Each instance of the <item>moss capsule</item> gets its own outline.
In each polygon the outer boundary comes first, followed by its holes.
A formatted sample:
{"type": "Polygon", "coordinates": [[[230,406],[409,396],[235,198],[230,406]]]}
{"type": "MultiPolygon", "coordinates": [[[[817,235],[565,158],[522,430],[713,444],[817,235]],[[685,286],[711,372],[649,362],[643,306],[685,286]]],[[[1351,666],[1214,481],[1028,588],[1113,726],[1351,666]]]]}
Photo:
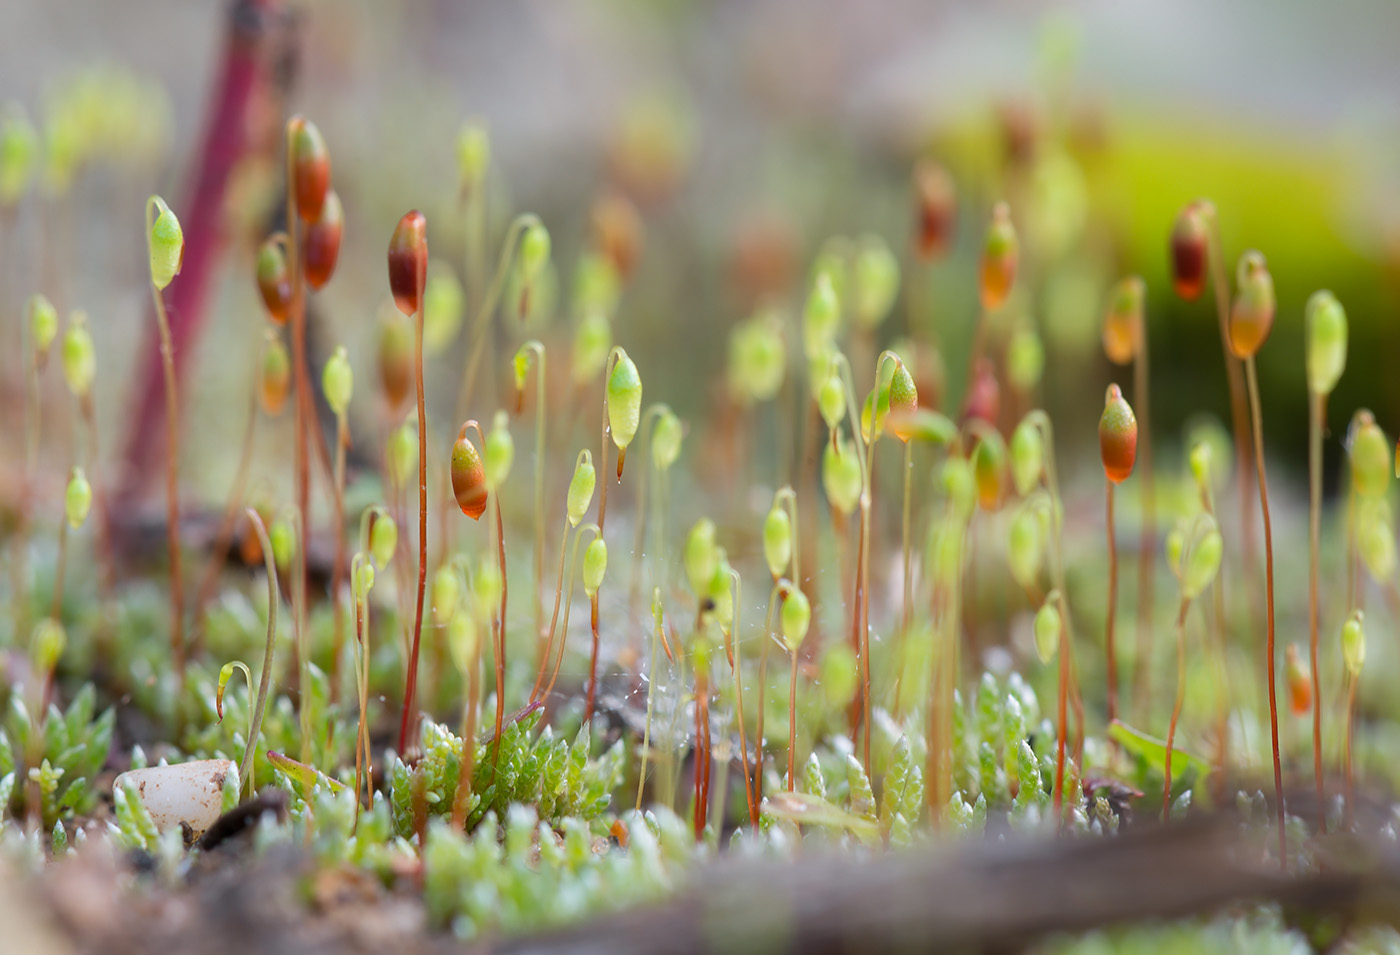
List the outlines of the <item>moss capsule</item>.
{"type": "Polygon", "coordinates": [[[780,614],[781,630],[783,641],[789,652],[795,654],[805,639],[809,628],[811,615],[810,602],[806,596],[800,589],[792,588],[787,594],[783,602],[780,614]]]}
{"type": "Polygon", "coordinates": [[[772,576],[776,580],[784,575],[791,560],[792,552],[792,529],[790,517],[786,509],[776,502],[765,517],[763,528],[763,543],[765,560],[772,576]]]}
{"type": "Polygon", "coordinates": [[[1273,281],[1263,256],[1255,250],[1242,255],[1238,268],[1236,296],[1232,304],[1227,325],[1227,336],[1232,354],[1243,361],[1257,353],[1269,336],[1275,316],[1275,297],[1273,281]]]}
{"type": "Polygon", "coordinates": [[[493,492],[503,486],[507,479],[513,462],[514,450],[513,439],[509,430],[507,416],[504,411],[498,411],[494,417],[492,429],[486,434],[483,451],[483,465],[487,488],[493,492]]]}
{"type": "Polygon", "coordinates": [[[486,474],[482,457],[467,435],[467,428],[464,424],[452,448],[450,469],[452,489],[459,507],[465,515],[477,521],[486,509],[488,493],[486,474]]]}
{"type": "Polygon", "coordinates": [[[344,215],[342,205],[337,193],[332,189],[326,195],[318,216],[306,225],[302,237],[302,254],[303,272],[309,286],[314,290],[320,290],[332,277],[337,263],[343,232],[344,215]]]}
{"type": "Polygon", "coordinates": [[[1017,273],[1019,253],[1017,233],[1010,217],[1009,207],[1002,201],[994,207],[983,246],[980,268],[980,298],[983,308],[989,311],[1000,307],[1010,295],[1017,273]]]}
{"type": "Polygon", "coordinates": [[[287,350],[280,339],[274,331],[269,330],[266,337],[259,373],[258,386],[258,400],[263,411],[270,416],[278,416],[284,406],[290,389],[291,375],[290,359],[287,350]]]}
{"type": "Polygon", "coordinates": [[[895,366],[889,389],[889,409],[887,423],[890,431],[901,441],[907,443],[913,435],[918,407],[918,393],[912,376],[902,360],[896,359],[895,366]]]}
{"type": "Polygon", "coordinates": [[[285,324],[289,316],[292,296],[292,284],[286,257],[280,242],[275,239],[268,239],[260,248],[257,259],[255,276],[261,299],[270,318],[278,324],[285,324]]]}
{"type": "Polygon", "coordinates": [[[346,414],[353,394],[353,372],[344,346],[337,346],[331,357],[327,361],[323,369],[322,380],[322,389],[328,405],[333,413],[339,417],[346,414]]]}
{"type": "Polygon", "coordinates": [[[944,167],[930,160],[922,160],[915,166],[913,178],[916,210],[916,246],[919,257],[928,260],[940,257],[946,253],[951,244],[956,220],[956,191],[952,178],[944,167]]]}
{"type": "Polygon", "coordinates": [[[381,568],[387,567],[392,559],[397,545],[397,525],[393,518],[386,513],[379,513],[372,524],[369,537],[370,555],[375,564],[381,568]]]}
{"type": "Polygon", "coordinates": [[[316,220],[320,215],[330,188],[331,175],[329,151],[319,129],[312,123],[299,116],[291,120],[289,133],[292,158],[293,181],[290,185],[294,193],[294,200],[298,215],[303,221],[310,222],[316,220]]]}
{"type": "Polygon", "coordinates": [[[92,488],[81,467],[74,467],[71,471],[65,494],[65,515],[70,527],[77,529],[83,524],[91,507],[93,495],[92,488]]]}
{"type": "Polygon", "coordinates": [[[1305,311],[1305,356],[1308,387],[1315,394],[1324,395],[1332,393],[1344,370],[1347,356],[1348,326],[1345,310],[1330,291],[1317,291],[1309,298],[1305,311]]]}
{"type": "Polygon", "coordinates": [[[184,242],[182,230],[178,219],[162,198],[156,196],[152,198],[157,214],[149,229],[148,240],[149,272],[152,283],[159,290],[164,290],[181,270],[183,262],[184,242]]]}
{"type": "Polygon", "coordinates": [[[413,362],[414,332],[412,325],[401,315],[393,313],[381,324],[377,352],[378,365],[381,386],[390,409],[398,409],[406,402],[413,383],[414,366],[413,362]]]}
{"type": "Polygon", "coordinates": [[[44,368],[58,332],[58,318],[56,310],[52,303],[46,296],[36,293],[28,299],[25,309],[27,315],[35,361],[40,369],[44,368]]]}
{"type": "Polygon", "coordinates": [[[1201,200],[1189,204],[1179,213],[1173,225],[1170,237],[1169,248],[1173,286],[1177,294],[1186,301],[1195,301],[1203,290],[1206,278],[1209,235],[1207,218],[1209,206],[1201,200]]]}
{"type": "Polygon", "coordinates": [[[1137,437],[1137,424],[1131,408],[1124,398],[1118,385],[1112,383],[1107,389],[1105,407],[1099,423],[1099,439],[1102,463],[1108,480],[1119,484],[1131,474],[1135,461],[1137,437]]]}
{"type": "Polygon", "coordinates": [[[607,382],[608,423],[613,441],[620,450],[625,451],[635,435],[640,422],[642,399],[642,383],[635,364],[624,351],[620,351],[607,382]]]}
{"type": "Polygon", "coordinates": [[[589,451],[583,450],[577,462],[567,491],[566,512],[571,526],[577,527],[590,506],[596,485],[596,471],[589,451]]]}
{"type": "Polygon", "coordinates": [[[392,234],[387,253],[389,282],[396,306],[404,315],[411,316],[418,312],[422,304],[420,294],[425,283],[428,257],[428,244],[426,236],[426,219],[417,209],[402,215],[392,234]]]}
{"type": "Polygon", "coordinates": [[[86,312],[75,310],[70,316],[69,323],[61,344],[61,360],[64,377],[69,389],[75,396],[83,397],[89,394],[95,377],[96,367],[95,345],[88,329],[86,312]]]}
{"type": "Polygon", "coordinates": [[[1134,276],[1119,281],[1112,290],[1103,323],[1102,342],[1105,353],[1111,362],[1120,366],[1130,364],[1141,350],[1144,332],[1144,308],[1145,286],[1141,278],[1134,276]]]}
{"type": "Polygon", "coordinates": [[[600,537],[595,537],[585,550],[582,576],[586,595],[591,600],[597,593],[603,581],[607,566],[607,549],[604,540],[600,537]]]}
{"type": "Polygon", "coordinates": [[[1349,674],[1354,678],[1358,677],[1363,669],[1366,653],[1366,645],[1364,629],[1364,615],[1360,609],[1354,611],[1344,624],[1341,633],[1341,640],[1344,663],[1349,674]]]}
{"type": "Polygon", "coordinates": [[[698,596],[705,596],[718,565],[718,556],[716,542],[716,529],[713,521],[707,518],[702,518],[691,528],[685,543],[683,558],[686,575],[692,591],[698,596]]]}

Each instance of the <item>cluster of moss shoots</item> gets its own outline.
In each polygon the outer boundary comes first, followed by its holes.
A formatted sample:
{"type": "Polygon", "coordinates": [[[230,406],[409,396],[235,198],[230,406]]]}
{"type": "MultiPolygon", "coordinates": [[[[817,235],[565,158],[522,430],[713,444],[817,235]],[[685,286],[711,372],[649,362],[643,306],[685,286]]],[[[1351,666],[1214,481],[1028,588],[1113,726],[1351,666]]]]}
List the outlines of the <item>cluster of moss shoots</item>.
{"type": "MultiPolygon", "coordinates": [[[[1112,364],[1132,368],[1133,405],[1110,383],[1098,427],[1104,482],[1107,602],[1101,614],[1070,586],[1053,427],[1045,411],[1003,414],[1003,391],[1018,409],[1036,408],[1045,356],[1033,326],[995,342],[992,323],[1023,275],[1013,209],[997,203],[984,229],[966,393],[956,416],[921,402],[916,371],[937,382],[934,343],[915,340],[868,357],[902,290],[950,248],[957,194],[946,170],[925,162],[914,172],[915,227],[903,258],[878,237],[827,242],[814,263],[800,310],[767,309],[732,331],[729,391],[739,406],[794,404],[795,466],[764,516],[673,529],[669,486],[688,426],[666,403],[644,404],[641,369],[612,337],[612,318],[640,251],[641,216],[626,198],[606,196],[580,264],[572,354],[547,366],[545,344],[520,332],[554,275],[549,232],[535,215],[519,215],[507,228],[491,271],[485,209],[490,143],[480,126],[467,126],[459,142],[461,210],[466,224],[465,288],[429,254],[426,216],[407,212],[388,238],[388,289],[401,316],[385,321],[377,346],[378,406],[389,419],[379,503],[347,515],[346,462],[354,388],[349,351],[336,347],[314,392],[307,340],[308,297],[333,279],[344,223],[324,137],[300,116],[286,126],[286,226],[259,249],[255,278],[268,322],[236,479],[198,588],[184,586],[178,486],[180,402],[162,293],[180,274],[184,238],[175,212],[158,196],[147,202],[145,229],[166,386],[171,755],[242,749],[231,803],[266,783],[296,792],[291,826],[332,853],[390,873],[392,851],[423,860],[433,918],[488,924],[493,906],[448,877],[486,863],[527,869],[596,864],[581,847],[602,833],[641,849],[605,885],[690,857],[676,844],[819,833],[869,843],[909,841],[917,827],[959,832],[983,826],[989,808],[1053,832],[1117,828],[1094,778],[1160,779],[1163,822],[1224,788],[1232,702],[1222,686],[1209,761],[1179,750],[1193,607],[1218,671],[1226,672],[1226,576],[1237,594],[1257,591],[1252,514],[1264,522],[1263,647],[1279,864],[1290,864],[1276,685],[1274,553],[1255,361],[1276,317],[1272,278],[1260,252],[1244,253],[1231,286],[1212,205],[1196,201],[1179,214],[1168,243],[1175,291],[1188,302],[1214,287],[1239,474],[1238,527],[1219,516],[1217,494],[1230,446],[1215,431],[1193,436],[1187,451],[1195,499],[1170,529],[1159,527],[1151,467],[1144,281],[1125,277],[1107,296],[1102,345],[1112,364]],[[1057,687],[1047,720],[1025,681],[984,678],[970,697],[967,654],[974,537],[1003,529],[1008,574],[1029,602],[1034,651],[1057,687]],[[212,680],[191,650],[216,638],[221,616],[210,604],[234,540],[267,577],[266,627],[260,672],[233,660],[212,680]],[[1125,713],[1146,716],[1157,540],[1177,583],[1175,700],[1158,739],[1124,722],[1125,713]],[[1120,682],[1115,494],[1126,481],[1140,482],[1137,679],[1120,682]],[[293,498],[279,509],[247,492],[254,423],[290,401],[294,417],[293,498]],[[530,579],[511,580],[502,500],[516,490],[513,421],[528,400],[534,375],[530,579]],[[443,354],[466,325],[468,338],[453,417],[425,402],[424,353],[443,354]],[[276,690],[274,652],[283,590],[289,597],[299,707],[276,690]],[[568,391],[576,418],[599,397],[597,444],[568,450],[552,390],[568,391]],[[422,717],[423,650],[431,656],[433,699],[459,702],[460,733],[422,717]],[[333,539],[329,590],[314,595],[307,571],[308,538],[333,539]],[[887,500],[874,476],[882,443],[899,449],[902,496],[887,500]],[[395,747],[376,752],[376,694],[399,705],[395,747]],[[635,504],[631,527],[607,524],[609,488],[627,482],[635,504]],[[589,605],[590,642],[568,641],[578,578],[589,605]],[[219,728],[230,678],[241,669],[249,693],[229,693],[248,729],[219,728]],[[608,675],[645,689],[644,713],[604,689],[608,675]],[[625,588],[607,574],[621,532],[632,538],[625,588]],[[766,598],[762,620],[742,620],[744,575],[766,598]],[[482,381],[513,387],[514,408],[483,407],[482,381]],[[1099,712],[1080,680],[1086,654],[1104,678],[1099,712]],[[876,530],[899,526],[898,560],[878,553],[876,530]],[[325,720],[355,723],[352,760],[325,720]],[[321,400],[337,421],[329,448],[316,421],[321,400]],[[313,597],[328,600],[333,619],[313,623],[313,597]],[[498,370],[498,333],[519,343],[498,370]],[[725,813],[735,774],[744,812],[725,813]],[[625,470],[631,445],[645,445],[648,459],[625,470]],[[314,499],[331,502],[328,520],[313,520],[314,499]],[[324,499],[312,476],[317,459],[325,475],[324,499]],[[566,488],[555,464],[573,459],[566,488]]],[[[97,561],[111,570],[94,443],[67,481],[49,613],[31,622],[29,578],[12,594],[16,632],[26,634],[33,677],[11,688],[13,714],[0,741],[1,790],[10,809],[59,835],[94,804],[92,734],[106,747],[111,715],[94,722],[90,691],[65,716],[49,704],[67,647],[62,583],[69,536],[98,504],[97,561]]],[[[1346,676],[1345,825],[1351,825],[1352,725],[1365,650],[1358,566],[1395,592],[1389,441],[1365,410],[1351,425],[1346,612],[1339,647],[1346,676]]],[[[1319,832],[1329,825],[1319,668],[1320,451],[1326,400],[1345,367],[1347,317],[1331,293],[1317,292],[1304,315],[1310,409],[1310,629],[1306,655],[1286,653],[1288,705],[1311,716],[1319,832]]],[[[26,488],[16,554],[28,547],[40,433],[39,381],[60,331],[56,309],[38,294],[25,306],[26,488]]],[[[63,375],[95,443],[91,396],[97,361],[84,314],[74,311],[59,343],[63,375]]],[[[161,839],[127,794],[118,794],[116,828],[127,843],[154,850],[161,839]]],[[[6,146],[6,183],[26,154],[6,146]]]]}

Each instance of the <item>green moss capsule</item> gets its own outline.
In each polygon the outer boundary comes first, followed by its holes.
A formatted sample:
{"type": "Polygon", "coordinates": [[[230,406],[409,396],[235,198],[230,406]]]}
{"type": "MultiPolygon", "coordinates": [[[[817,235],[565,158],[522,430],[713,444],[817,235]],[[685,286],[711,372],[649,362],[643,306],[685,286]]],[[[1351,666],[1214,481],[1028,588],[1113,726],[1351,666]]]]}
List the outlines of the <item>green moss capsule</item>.
{"type": "Polygon", "coordinates": [[[182,230],[178,219],[161,197],[153,196],[150,201],[155,207],[156,217],[149,227],[148,244],[149,274],[152,282],[158,290],[164,290],[180,271],[183,263],[184,243],[182,230]]]}
{"type": "Polygon", "coordinates": [[[460,183],[464,189],[473,190],[479,188],[484,181],[490,164],[491,148],[489,134],[485,126],[477,122],[468,122],[463,125],[458,134],[456,145],[456,151],[460,183]]]}
{"type": "Polygon", "coordinates": [[[479,620],[486,621],[492,620],[498,609],[504,584],[500,568],[494,560],[484,558],[472,577],[473,591],[472,595],[474,612],[479,620]]]}
{"type": "Polygon", "coordinates": [[[430,263],[424,297],[424,347],[429,354],[436,355],[441,353],[455,340],[461,327],[464,302],[464,290],[454,271],[443,262],[436,260],[430,263]]]}
{"type": "Polygon", "coordinates": [[[1013,578],[1019,586],[1032,591],[1037,587],[1045,550],[1046,527],[1042,508],[1022,506],[1008,525],[1007,552],[1008,564],[1013,578]]]}
{"type": "Polygon", "coordinates": [[[861,239],[852,264],[853,319],[857,325],[867,329],[874,329],[887,318],[898,296],[900,284],[900,263],[885,241],[877,236],[868,236],[861,239]]]}
{"type": "Polygon", "coordinates": [[[781,630],[783,641],[789,652],[796,654],[807,634],[809,628],[811,613],[809,600],[800,589],[793,588],[787,594],[783,602],[780,615],[781,630]]]}
{"type": "Polygon", "coordinates": [[[357,554],[359,559],[354,568],[352,584],[356,598],[362,601],[366,599],[375,582],[375,570],[373,564],[363,559],[364,554],[357,554]]]}
{"type": "Polygon", "coordinates": [[[434,623],[439,626],[445,626],[457,612],[460,593],[459,582],[459,574],[455,567],[445,563],[434,572],[431,585],[431,612],[434,623]]]}
{"type": "Polygon", "coordinates": [[[718,565],[718,557],[716,541],[716,529],[713,521],[707,518],[701,518],[691,529],[686,540],[683,557],[684,566],[691,589],[698,597],[708,593],[709,586],[718,565]]]}
{"type": "Polygon", "coordinates": [[[1223,541],[1214,518],[1204,513],[1198,520],[1196,531],[1187,550],[1180,559],[1182,595],[1187,599],[1195,599],[1214,581],[1220,566],[1223,550],[1223,541]]]}
{"type": "Polygon", "coordinates": [[[765,312],[735,326],[729,337],[729,384],[731,393],[744,405],[773,399],[781,387],[786,368],[786,355],[779,320],[776,316],[765,312]]]}
{"type": "Polygon", "coordinates": [[[381,568],[387,567],[392,559],[396,548],[398,536],[396,521],[386,513],[379,513],[372,524],[369,537],[370,554],[375,565],[381,568]]]}
{"type": "Polygon", "coordinates": [[[492,429],[486,435],[483,452],[483,463],[487,487],[493,491],[503,486],[507,479],[513,462],[514,450],[513,439],[509,431],[507,414],[503,411],[498,411],[494,416],[492,429]]]}
{"type": "Polygon", "coordinates": [[[823,354],[831,348],[840,320],[840,303],[830,275],[825,271],[820,271],[814,278],[803,313],[803,338],[805,351],[809,358],[823,354]]]}
{"type": "Polygon", "coordinates": [[[401,425],[393,430],[390,434],[386,451],[386,461],[391,478],[398,487],[406,487],[413,476],[418,464],[418,438],[416,417],[411,417],[401,425]]]}
{"type": "Polygon", "coordinates": [[[1344,371],[1347,357],[1348,325],[1345,310],[1329,290],[1317,291],[1309,298],[1305,312],[1305,354],[1308,389],[1318,395],[1331,394],[1344,371]]]}
{"type": "Polygon", "coordinates": [[[353,392],[353,373],[346,350],[343,346],[338,346],[323,368],[322,387],[328,406],[338,417],[346,414],[353,392]]]}
{"type": "Polygon", "coordinates": [[[848,445],[844,438],[839,438],[836,443],[827,442],[823,453],[822,468],[822,478],[823,488],[829,502],[840,514],[847,516],[854,512],[859,500],[862,486],[862,474],[860,462],[855,451],[848,445]]]}
{"type": "Polygon", "coordinates": [[[286,574],[297,551],[297,536],[291,519],[284,515],[279,515],[268,529],[269,541],[271,545],[274,561],[279,571],[286,574]]]}
{"type": "Polygon", "coordinates": [[[521,237],[518,258],[521,281],[527,285],[537,278],[549,260],[551,251],[551,239],[548,231],[542,224],[535,222],[526,227],[521,237]]]}
{"type": "Polygon", "coordinates": [[[765,517],[763,528],[763,540],[765,559],[770,572],[775,579],[782,577],[786,571],[791,560],[792,552],[792,529],[790,517],[786,509],[776,502],[765,517]]]}
{"type": "Polygon", "coordinates": [[[619,350],[618,356],[607,382],[608,423],[613,441],[620,450],[625,451],[635,435],[640,422],[642,399],[642,383],[635,364],[624,351],[619,350]]]}
{"type": "Polygon", "coordinates": [[[1059,648],[1063,627],[1063,621],[1056,605],[1058,600],[1058,591],[1053,591],[1046,599],[1035,615],[1033,627],[1037,656],[1043,664],[1049,664],[1054,658],[1059,648]]]}
{"type": "Polygon", "coordinates": [[[52,674],[66,647],[66,631],[60,622],[50,617],[44,617],[37,622],[31,634],[30,652],[32,664],[35,672],[47,676],[52,674]]]}
{"type": "Polygon", "coordinates": [[[847,406],[845,389],[839,374],[834,369],[826,374],[817,392],[818,409],[829,430],[835,430],[845,417],[847,406]]]}
{"type": "Polygon", "coordinates": [[[600,537],[595,537],[585,550],[583,568],[583,579],[585,594],[591,599],[596,595],[603,581],[607,566],[607,549],[604,540],[600,537]]]}
{"type": "Polygon", "coordinates": [[[79,528],[84,522],[92,504],[93,492],[82,467],[74,467],[71,471],[65,494],[65,516],[70,526],[75,529],[79,528]]]}
{"type": "Polygon", "coordinates": [[[61,345],[61,359],[64,378],[71,392],[79,398],[89,394],[95,377],[96,367],[95,345],[88,329],[86,312],[77,309],[71,315],[61,345]]]}
{"type": "Polygon", "coordinates": [[[590,507],[596,484],[596,471],[589,451],[583,450],[578,459],[567,492],[566,508],[568,520],[576,528],[590,507]]]}
{"type": "Polygon", "coordinates": [[[56,310],[52,303],[45,295],[35,293],[28,299],[25,309],[28,319],[35,360],[40,368],[44,367],[58,332],[58,318],[56,310]]]}
{"type": "Polygon", "coordinates": [[[1014,485],[1019,496],[1026,497],[1039,483],[1044,470],[1044,450],[1041,432],[1034,422],[1024,418],[1013,431],[1009,447],[1010,466],[1014,485]]]}
{"type": "Polygon", "coordinates": [[[1007,344],[1006,365],[1008,381],[1014,390],[1022,394],[1027,394],[1039,385],[1043,375],[1045,359],[1044,346],[1040,337],[1032,327],[1021,327],[1014,332],[1007,344]]]}
{"type": "Polygon", "coordinates": [[[1005,492],[1005,478],[1007,467],[1007,451],[1005,443],[998,432],[990,430],[982,434],[973,455],[973,466],[979,506],[984,510],[993,511],[999,507],[1005,492]]]}
{"type": "Polygon", "coordinates": [[[24,110],[19,104],[12,102],[6,104],[0,114],[0,206],[8,208],[18,203],[30,186],[39,154],[39,135],[24,110]]]}
{"type": "Polygon", "coordinates": [[[1384,433],[1379,427],[1370,411],[1363,409],[1354,415],[1349,444],[1353,490],[1363,498],[1372,498],[1383,496],[1388,490],[1391,480],[1391,451],[1389,442],[1384,433]]]}
{"type": "Polygon", "coordinates": [[[654,468],[660,472],[668,471],[678,458],[681,450],[684,434],[684,429],[680,420],[673,412],[666,410],[659,414],[651,434],[651,448],[654,468]]]}
{"type": "Polygon", "coordinates": [[[454,613],[448,624],[448,647],[454,666],[464,678],[469,678],[473,667],[476,662],[479,649],[479,636],[477,624],[473,616],[465,611],[454,613]]]}
{"type": "Polygon", "coordinates": [[[612,342],[612,331],[611,324],[606,314],[600,311],[591,311],[585,313],[575,332],[572,351],[572,375],[575,382],[581,384],[593,381],[604,369],[612,342]]]}
{"type": "Polygon", "coordinates": [[[1358,609],[1353,612],[1343,625],[1341,633],[1341,640],[1343,656],[1348,673],[1354,678],[1359,677],[1364,665],[1366,653],[1366,645],[1364,629],[1364,613],[1358,609]]]}

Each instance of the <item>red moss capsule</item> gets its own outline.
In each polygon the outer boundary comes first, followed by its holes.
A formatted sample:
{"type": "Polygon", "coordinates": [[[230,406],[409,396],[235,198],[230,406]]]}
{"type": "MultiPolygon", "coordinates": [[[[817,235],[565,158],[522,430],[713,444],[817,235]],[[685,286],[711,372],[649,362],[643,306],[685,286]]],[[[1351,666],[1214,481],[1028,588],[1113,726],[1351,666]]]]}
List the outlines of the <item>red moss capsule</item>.
{"type": "Polygon", "coordinates": [[[1178,215],[1170,235],[1170,254],[1173,285],[1178,295],[1186,301],[1195,301],[1203,290],[1206,278],[1209,235],[1207,219],[1209,207],[1202,199],[1188,204],[1178,215]]]}
{"type": "Polygon", "coordinates": [[[951,245],[956,217],[956,194],[952,178],[945,168],[930,160],[922,160],[915,166],[913,180],[917,213],[916,247],[920,259],[929,260],[942,257],[951,245]]]}
{"type": "Polygon", "coordinates": [[[979,419],[995,427],[1000,414],[1000,389],[993,364],[989,359],[983,358],[978,360],[971,383],[968,389],[963,411],[963,420],[979,419]]]}
{"type": "Polygon", "coordinates": [[[625,281],[632,273],[640,254],[644,236],[644,227],[635,206],[626,196],[616,191],[608,191],[598,198],[591,209],[591,221],[594,240],[598,248],[611,263],[620,277],[625,281]]]}
{"type": "Polygon", "coordinates": [[[291,120],[289,133],[292,162],[294,198],[298,215],[303,221],[312,222],[319,218],[330,187],[331,175],[329,153],[323,138],[314,124],[299,116],[291,120]]]}
{"type": "Polygon", "coordinates": [[[453,490],[457,503],[464,514],[474,520],[479,519],[486,509],[488,494],[483,460],[477,449],[467,436],[467,426],[463,425],[452,449],[450,470],[453,490]]]}
{"type": "Polygon", "coordinates": [[[289,315],[292,295],[291,277],[281,243],[275,239],[268,239],[259,250],[256,266],[256,282],[264,305],[271,319],[278,324],[285,324],[289,315]]]}
{"type": "Polygon", "coordinates": [[[388,265],[390,285],[397,308],[404,314],[411,316],[417,312],[421,305],[420,294],[425,283],[428,257],[428,246],[426,236],[426,218],[417,210],[411,210],[400,219],[392,235],[388,250],[388,265]]]}
{"type": "Polygon", "coordinates": [[[343,208],[336,192],[332,189],[327,195],[321,209],[321,215],[307,226],[303,233],[303,254],[304,274],[309,287],[318,290],[328,282],[335,270],[343,231],[343,208]]]}
{"type": "Polygon", "coordinates": [[[1137,436],[1137,424],[1132,409],[1122,395],[1121,390],[1117,384],[1110,384],[1107,390],[1105,408],[1099,424],[1099,436],[1101,456],[1107,479],[1114,483],[1120,483],[1131,475],[1135,461],[1137,436]]]}
{"type": "Polygon", "coordinates": [[[381,384],[390,409],[398,409],[406,400],[414,382],[413,373],[413,328],[404,318],[390,313],[392,317],[382,324],[378,345],[378,361],[381,384]]]}
{"type": "Polygon", "coordinates": [[[1263,255],[1256,251],[1245,252],[1238,266],[1236,294],[1227,323],[1227,333],[1231,352],[1242,360],[1254,356],[1269,336],[1274,319],[1276,306],[1273,282],[1263,255]]]}
{"type": "Polygon", "coordinates": [[[1018,262],[1018,238],[1006,203],[1000,202],[994,207],[984,244],[980,269],[980,296],[983,309],[990,310],[998,308],[1005,302],[1010,293],[1015,280],[1018,262]]]}
{"type": "Polygon", "coordinates": [[[1303,661],[1296,644],[1289,644],[1286,650],[1286,672],[1291,710],[1296,715],[1305,715],[1311,711],[1313,698],[1313,683],[1308,667],[1303,661]]]}

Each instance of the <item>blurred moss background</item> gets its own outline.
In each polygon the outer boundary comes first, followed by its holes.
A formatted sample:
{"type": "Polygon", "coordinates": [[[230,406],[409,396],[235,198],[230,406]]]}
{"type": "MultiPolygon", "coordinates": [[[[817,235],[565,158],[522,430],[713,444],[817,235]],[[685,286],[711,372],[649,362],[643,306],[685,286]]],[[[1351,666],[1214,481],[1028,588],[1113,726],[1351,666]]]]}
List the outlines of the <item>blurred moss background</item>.
{"type": "MultiPolygon", "coordinates": [[[[376,314],[384,295],[382,248],[399,213],[415,205],[428,212],[434,256],[460,262],[462,230],[455,204],[454,138],[464,117],[478,117],[492,129],[496,218],[529,208],[550,225],[562,275],[571,274],[593,199],[616,173],[617,149],[631,136],[670,144],[675,184],[643,205],[647,245],[614,331],[678,410],[698,417],[721,391],[727,330],[751,308],[732,277],[736,236],[756,222],[776,223],[794,241],[790,304],[796,307],[807,262],[829,235],[877,232],[901,250],[912,227],[908,171],[921,154],[946,162],[959,184],[959,233],[953,257],[924,274],[928,326],[943,344],[950,406],[962,391],[963,354],[974,316],[976,251],[990,205],[1005,195],[1030,242],[1028,293],[1014,307],[1042,324],[1052,360],[1045,387],[1068,457],[1091,446],[1104,383],[1128,377],[1101,358],[1097,328],[1107,288],[1120,274],[1140,272],[1148,282],[1157,447],[1169,461],[1181,421],[1201,408],[1228,417],[1213,306],[1178,302],[1166,281],[1166,237],[1176,210],[1198,195],[1215,199],[1230,260],[1249,247],[1266,253],[1278,285],[1278,323],[1260,358],[1268,448],[1297,483],[1305,461],[1306,416],[1301,345],[1303,304],[1314,289],[1332,288],[1352,317],[1350,367],[1331,403],[1328,473],[1334,480],[1347,418],[1364,404],[1393,432],[1400,420],[1400,390],[1390,366],[1400,355],[1400,200],[1399,5],[1379,0],[1320,5],[1298,2],[964,2],[800,0],[453,3],[442,0],[308,0],[298,5],[302,51],[289,107],[314,117],[328,140],[348,222],[340,272],[319,299],[327,335],[348,345],[363,384],[372,383],[376,314]],[[1008,153],[1025,120],[1032,146],[1022,158],[1008,153]]],[[[119,170],[95,168],[74,184],[56,301],[88,308],[103,355],[98,413],[114,435],[122,432],[146,292],[140,282],[139,205],[151,189],[176,197],[187,178],[221,44],[226,4],[217,0],[23,0],[0,7],[0,89],[42,122],[45,105],[77,71],[106,62],[158,80],[169,101],[150,105],[169,120],[158,156],[119,170]]],[[[251,289],[251,241],[232,248],[193,380],[186,480],[217,495],[232,467],[248,382],[263,322],[251,289]]],[[[285,447],[289,420],[263,429],[262,453],[285,447]]],[[[39,275],[32,241],[15,249],[23,276],[39,275]]],[[[432,371],[445,395],[454,390],[455,359],[432,371]]],[[[881,332],[889,340],[903,333],[903,303],[881,332]]],[[[6,290],[5,309],[16,309],[32,283],[6,290]]],[[[19,228],[34,228],[44,207],[29,206],[19,228]]],[[[570,323],[565,294],[556,322],[570,323]]]]}

